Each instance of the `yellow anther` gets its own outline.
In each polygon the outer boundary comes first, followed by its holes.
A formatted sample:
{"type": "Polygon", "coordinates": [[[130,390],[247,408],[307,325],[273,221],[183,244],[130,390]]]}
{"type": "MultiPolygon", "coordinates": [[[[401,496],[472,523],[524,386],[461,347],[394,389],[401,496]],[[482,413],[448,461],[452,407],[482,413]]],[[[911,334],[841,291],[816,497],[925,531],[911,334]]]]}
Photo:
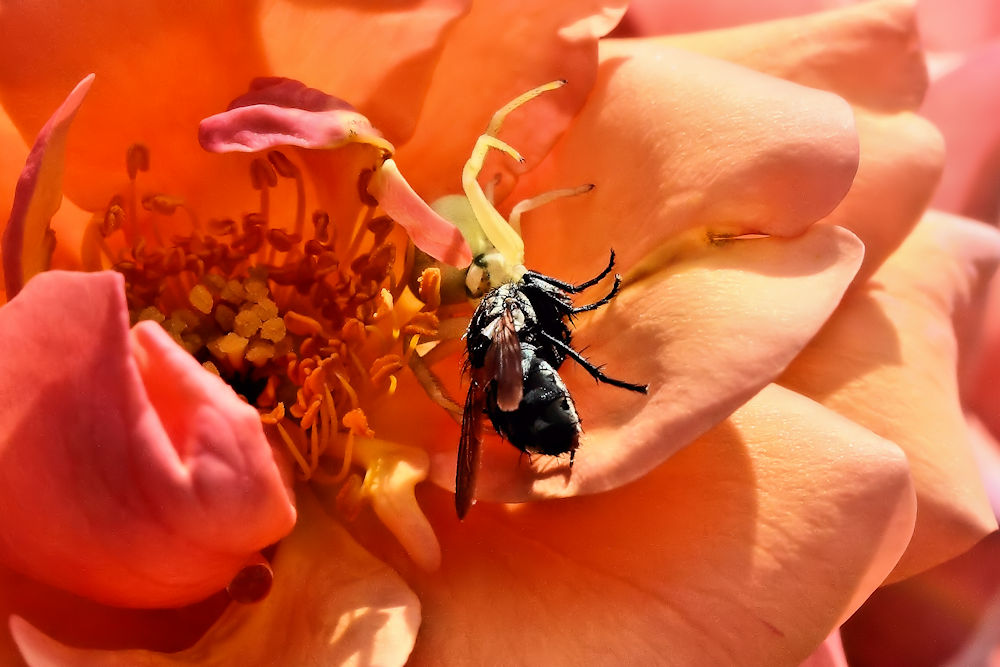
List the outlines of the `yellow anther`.
{"type": "Polygon", "coordinates": [[[219,359],[225,359],[229,361],[232,366],[238,368],[241,364],[246,349],[249,342],[247,338],[241,336],[231,332],[223,336],[215,339],[209,342],[207,346],[210,352],[219,359]]]}
{"type": "Polygon", "coordinates": [[[148,306],[139,311],[136,317],[136,321],[152,320],[158,323],[163,323],[166,319],[163,313],[155,307],[151,306],[148,306]]]}
{"type": "Polygon", "coordinates": [[[233,331],[240,336],[248,338],[256,334],[260,328],[262,323],[260,317],[250,308],[246,308],[237,313],[234,320],[233,331]]]}
{"type": "Polygon", "coordinates": [[[206,286],[199,284],[193,287],[189,293],[188,298],[189,303],[197,310],[204,314],[210,313],[213,307],[214,303],[212,295],[206,286]]]}
{"type": "Polygon", "coordinates": [[[284,314],[283,319],[287,330],[296,335],[301,336],[309,336],[322,334],[322,325],[315,319],[294,311],[289,311],[284,314]]]}
{"type": "Polygon", "coordinates": [[[236,304],[242,303],[247,298],[247,294],[242,283],[236,280],[228,280],[220,293],[220,298],[231,303],[236,304]]]}
{"type": "Polygon", "coordinates": [[[248,361],[257,366],[262,366],[274,356],[275,352],[274,344],[258,339],[256,339],[250,342],[245,353],[245,357],[248,361]]]}
{"type": "Polygon", "coordinates": [[[263,321],[277,317],[279,310],[275,302],[269,298],[265,297],[253,306],[253,310],[258,316],[263,321]]]}
{"type": "Polygon", "coordinates": [[[210,361],[206,361],[202,363],[203,368],[217,376],[221,375],[218,369],[215,364],[210,361]]]}
{"type": "Polygon", "coordinates": [[[264,280],[257,278],[249,278],[243,281],[243,286],[248,297],[251,301],[258,302],[264,299],[268,298],[268,287],[264,280]]]}
{"type": "Polygon", "coordinates": [[[235,322],[236,312],[230,307],[224,304],[219,304],[215,309],[214,318],[222,330],[227,332],[232,330],[235,322]]]}
{"type": "Polygon", "coordinates": [[[261,337],[272,342],[277,342],[281,340],[285,337],[286,331],[285,323],[282,318],[274,317],[263,322],[261,326],[260,333],[261,337]]]}

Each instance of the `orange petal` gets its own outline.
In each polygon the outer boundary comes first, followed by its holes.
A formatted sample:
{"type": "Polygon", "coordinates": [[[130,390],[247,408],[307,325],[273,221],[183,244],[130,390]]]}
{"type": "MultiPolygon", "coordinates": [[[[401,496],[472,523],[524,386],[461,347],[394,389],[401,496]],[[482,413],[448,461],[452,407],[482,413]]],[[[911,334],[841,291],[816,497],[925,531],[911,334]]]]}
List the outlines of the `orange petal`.
{"type": "Polygon", "coordinates": [[[843,4],[852,0],[761,0],[750,2],[733,2],[729,0],[706,0],[696,3],[668,3],[661,0],[632,0],[619,33],[644,35],[682,33],[766,21],[772,19],[818,11],[843,4]]]}
{"type": "Polygon", "coordinates": [[[221,175],[217,157],[204,155],[197,143],[197,121],[220,110],[243,90],[253,77],[268,73],[260,49],[254,17],[241,0],[183,5],[161,0],[126,6],[113,0],[97,0],[83,5],[46,1],[6,6],[0,17],[0,62],[18,64],[0,69],[0,100],[24,136],[34,137],[63,96],[85,73],[96,72],[97,80],[67,144],[65,194],[87,210],[99,210],[127,183],[124,163],[127,147],[140,140],[150,147],[155,175],[145,179],[151,190],[187,197],[206,190],[205,174],[221,175]]]}
{"type": "Polygon", "coordinates": [[[17,184],[10,217],[3,231],[2,248],[5,291],[8,298],[13,298],[32,276],[49,268],[55,243],[50,226],[51,219],[59,209],[62,199],[63,166],[69,128],[94,80],[94,75],[88,75],[74,88],[38,134],[17,184]]]}
{"type": "Polygon", "coordinates": [[[11,631],[25,659],[31,664],[71,664],[80,666],[262,664],[343,664],[360,659],[366,664],[402,664],[411,650],[420,620],[420,603],[398,575],[356,544],[342,526],[325,514],[313,496],[303,495],[297,500],[302,515],[293,533],[280,544],[273,564],[275,577],[271,592],[262,602],[251,605],[233,604],[197,644],[176,654],[137,650],[108,651],[69,647],[46,635],[16,615],[10,619],[11,631]]]}
{"type": "Polygon", "coordinates": [[[918,494],[918,518],[913,540],[892,578],[909,576],[962,552],[997,526],[972,457],[956,384],[957,348],[952,318],[982,285],[1000,257],[1000,235],[986,226],[942,214],[927,215],[914,232],[864,287],[851,291],[827,325],[781,378],[781,383],[815,399],[900,445],[909,458],[918,494]]]}
{"type": "Polygon", "coordinates": [[[431,78],[436,75],[438,59],[454,22],[468,10],[469,0],[419,0],[405,3],[389,2],[346,3],[325,1],[304,3],[297,0],[270,0],[258,3],[257,18],[261,28],[260,37],[270,72],[298,79],[348,101],[360,110],[394,142],[404,142],[413,131],[431,78]]]}
{"type": "MultiPolygon", "coordinates": [[[[613,27],[624,12],[625,0],[551,0],[540,2],[478,0],[452,30],[437,65],[417,129],[411,141],[400,148],[397,158],[416,190],[431,202],[442,195],[460,192],[462,166],[495,111],[511,99],[546,82],[561,79],[570,82],[557,93],[546,94],[515,112],[505,124],[500,136],[521,152],[530,166],[544,156],[580,108],[594,83],[597,63],[597,40],[613,27]]],[[[497,162],[499,171],[508,172],[516,166],[505,160],[497,162]]]]}
{"type": "Polygon", "coordinates": [[[442,538],[443,566],[434,576],[411,572],[408,576],[421,601],[425,622],[410,664],[488,664],[499,656],[510,664],[595,664],[612,657],[633,664],[695,664],[793,665],[806,658],[879,583],[904,548],[912,528],[914,501],[905,458],[897,447],[793,392],[771,386],[710,432],[637,482],[601,495],[515,506],[478,506],[461,524],[456,520],[450,494],[427,491],[421,501],[442,538]]]}
{"type": "MultiPolygon", "coordinates": [[[[563,496],[600,491],[621,485],[640,477],[720,421],[776,377],[814,335],[833,311],[861,261],[862,247],[854,236],[843,230],[822,225],[794,239],[757,239],[676,249],[674,255],[652,264],[659,271],[629,284],[611,305],[580,323],[573,342],[610,375],[650,386],[648,397],[598,384],[570,359],[559,369],[573,395],[583,423],[584,434],[571,471],[568,460],[545,457],[519,462],[521,452],[496,438],[487,442],[479,484],[479,497],[484,500],[520,500],[540,496],[563,496]]],[[[457,433],[452,440],[425,438],[432,454],[432,478],[448,489],[454,480],[457,433]]]]}
{"type": "Polygon", "coordinates": [[[797,235],[834,208],[848,190],[857,168],[858,144],[850,108],[838,97],[775,79],[725,62],[637,40],[626,50],[605,52],[597,86],[577,120],[546,162],[522,179],[512,199],[531,196],[552,188],[585,183],[597,184],[593,192],[531,212],[522,221],[529,268],[568,279],[583,266],[601,266],[612,246],[626,269],[666,240],[691,230],[720,234],[759,232],[781,236],[797,235]]]}
{"type": "Polygon", "coordinates": [[[863,284],[902,242],[921,218],[939,177],[945,151],[939,132],[926,120],[909,112],[890,115],[856,109],[855,114],[861,146],[861,159],[858,173],[845,200],[822,222],[843,226],[858,235],[865,245],[865,261],[854,283],[863,284]]]}
{"type": "Polygon", "coordinates": [[[725,59],[801,84],[835,92],[855,104],[886,112],[913,110],[919,105],[927,85],[927,76],[914,13],[914,2],[907,0],[880,0],[821,13],[724,30],[662,38],[664,43],[725,59]]]}

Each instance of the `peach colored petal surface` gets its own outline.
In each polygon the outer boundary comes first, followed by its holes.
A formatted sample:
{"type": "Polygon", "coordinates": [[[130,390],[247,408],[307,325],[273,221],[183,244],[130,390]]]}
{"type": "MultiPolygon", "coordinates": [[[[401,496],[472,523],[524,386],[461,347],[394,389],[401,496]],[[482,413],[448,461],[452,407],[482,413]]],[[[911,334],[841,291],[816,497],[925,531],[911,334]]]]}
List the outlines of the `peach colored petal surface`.
{"type": "Polygon", "coordinates": [[[1000,388],[997,381],[1000,376],[1000,272],[993,277],[983,303],[984,313],[980,332],[981,339],[969,361],[968,369],[963,379],[964,399],[970,409],[974,411],[990,431],[1000,438],[1000,388]]]}
{"type": "Polygon", "coordinates": [[[857,168],[858,144],[850,108],[836,96],[775,79],[731,64],[652,43],[631,42],[603,52],[597,87],[568,133],[545,162],[522,179],[511,201],[557,187],[594,183],[595,191],[527,214],[522,222],[529,268],[570,280],[581,267],[600,267],[613,246],[626,270],[664,241],[689,231],[695,235],[760,232],[781,236],[798,234],[833,209],[847,192],[857,168]],[[552,239],[567,239],[554,248],[552,239]]]}
{"type": "Polygon", "coordinates": [[[141,650],[106,651],[79,649],[59,643],[16,616],[10,619],[11,631],[30,665],[69,664],[82,666],[259,664],[316,665],[354,664],[363,665],[403,664],[410,652],[420,621],[420,603],[397,574],[359,547],[341,525],[327,516],[314,498],[301,495],[299,502],[303,517],[292,534],[281,543],[274,561],[275,580],[269,597],[255,605],[232,605],[196,645],[176,653],[157,653],[141,650]]]}
{"type": "Polygon", "coordinates": [[[10,216],[3,230],[2,243],[3,270],[5,281],[5,294],[12,299],[32,276],[49,268],[54,248],[50,223],[60,206],[62,199],[63,169],[67,137],[72,122],[95,78],[91,75],[84,78],[69,94],[40,132],[30,152],[17,184],[10,216]]]}
{"type": "MultiPolygon", "coordinates": [[[[571,472],[567,458],[538,457],[529,463],[513,446],[491,438],[484,452],[478,492],[481,500],[519,500],[541,496],[564,496],[601,491],[637,479],[723,419],[777,376],[818,330],[836,306],[860,263],[862,246],[853,235],[839,228],[816,227],[795,239],[756,239],[714,244],[704,242],[678,248],[649,262],[653,275],[640,276],[638,272],[612,304],[581,323],[574,337],[575,345],[613,376],[650,385],[648,397],[597,383],[570,359],[559,368],[577,404],[585,432],[571,472]]],[[[425,442],[432,455],[432,479],[447,489],[453,484],[458,428],[452,426],[453,437],[425,442]]]]}
{"type": "Polygon", "coordinates": [[[206,372],[156,324],[142,323],[130,332],[121,275],[109,272],[86,274],[50,271],[38,275],[0,311],[0,335],[5,342],[0,359],[0,403],[8,407],[0,429],[0,521],[0,555],[8,565],[45,582],[102,602],[128,606],[174,606],[200,599],[224,587],[251,554],[284,536],[294,523],[294,511],[255,412],[218,378],[206,372]]]}
{"type": "Polygon", "coordinates": [[[647,35],[664,33],[689,32],[764,21],[785,16],[793,16],[851,4],[859,0],[757,0],[753,2],[735,2],[731,0],[709,0],[696,3],[668,2],[661,0],[631,0],[629,10],[623,22],[623,32],[627,34],[647,35]]]}
{"type": "Polygon", "coordinates": [[[663,38],[661,42],[728,60],[805,85],[835,92],[855,104],[884,112],[895,112],[914,109],[921,101],[928,81],[914,11],[914,3],[907,0],[877,0],[818,14],[725,30],[663,38]]]}
{"type": "Polygon", "coordinates": [[[468,11],[469,0],[417,0],[403,3],[388,1],[346,3],[329,0],[260,0],[255,7],[261,45],[270,72],[296,78],[348,101],[360,110],[395,143],[405,141],[412,133],[443,47],[454,23],[468,11]]]}
{"type": "Polygon", "coordinates": [[[956,382],[957,348],[952,319],[983,285],[1000,256],[1000,234],[984,225],[933,212],[924,218],[913,234],[864,287],[851,292],[826,326],[781,378],[781,384],[806,394],[900,445],[909,457],[919,499],[917,523],[911,545],[893,575],[894,580],[921,571],[963,551],[997,526],[971,455],[956,382]]]}
{"type": "MultiPolygon", "coordinates": [[[[543,96],[515,112],[507,122],[500,136],[523,154],[529,167],[537,164],[574,117],[593,86],[597,59],[597,39],[613,28],[625,10],[625,0],[564,0],[496,2],[492,0],[475,0],[469,13],[454,26],[438,63],[413,140],[400,148],[398,162],[416,190],[430,202],[444,194],[461,193],[461,169],[478,135],[483,132],[493,113],[513,98],[544,83],[564,78],[570,82],[560,91],[543,96]]],[[[516,166],[506,159],[498,162],[500,172],[508,173],[516,166]]]]}
{"type": "Polygon", "coordinates": [[[411,660],[412,664],[488,664],[498,659],[511,664],[589,664],[624,655],[636,664],[797,665],[876,587],[904,547],[912,527],[914,504],[905,458],[896,447],[801,396],[771,386],[729,419],[635,483],[601,495],[517,506],[479,506],[461,524],[455,519],[451,494],[428,491],[421,501],[440,531],[444,561],[438,574],[405,573],[421,600],[425,621],[411,660]]]}
{"type": "Polygon", "coordinates": [[[940,175],[945,150],[939,132],[927,121],[912,113],[878,114],[857,108],[855,113],[861,148],[860,168],[850,190],[841,205],[822,222],[846,227],[859,236],[865,246],[865,260],[855,282],[860,285],[895,251],[920,220],[940,175]]]}
{"type": "Polygon", "coordinates": [[[369,144],[389,150],[393,149],[367,118],[342,99],[329,95],[293,79],[272,77],[255,79],[251,82],[249,91],[233,100],[226,111],[208,117],[200,122],[198,136],[201,146],[211,152],[255,152],[281,146],[294,146],[316,149],[334,149],[353,142],[369,144]]]}
{"type": "Polygon", "coordinates": [[[990,222],[1000,221],[1000,113],[1000,43],[996,43],[971,54],[960,67],[933,82],[921,112],[941,129],[947,144],[945,171],[933,201],[935,207],[990,222]]]}

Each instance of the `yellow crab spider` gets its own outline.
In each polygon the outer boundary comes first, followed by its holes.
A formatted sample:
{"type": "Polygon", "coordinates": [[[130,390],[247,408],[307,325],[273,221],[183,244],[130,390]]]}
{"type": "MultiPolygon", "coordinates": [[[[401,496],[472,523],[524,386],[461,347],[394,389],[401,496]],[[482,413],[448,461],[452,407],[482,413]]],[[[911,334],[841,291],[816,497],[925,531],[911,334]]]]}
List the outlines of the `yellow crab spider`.
{"type": "Polygon", "coordinates": [[[593,185],[550,191],[518,203],[512,210],[509,222],[495,208],[492,201],[492,183],[486,192],[479,183],[478,178],[490,149],[496,149],[523,163],[523,159],[518,151],[497,136],[507,116],[517,108],[545,92],[561,88],[567,82],[560,80],[541,85],[519,96],[502,107],[494,114],[484,133],[478,137],[469,158],[463,168],[462,179],[464,195],[449,195],[434,201],[432,208],[459,228],[469,245],[475,260],[466,273],[466,287],[470,295],[479,296],[487,290],[508,282],[516,282],[522,278],[526,270],[524,266],[524,244],[520,234],[520,218],[523,213],[559,198],[581,194],[592,189],[593,185]]]}

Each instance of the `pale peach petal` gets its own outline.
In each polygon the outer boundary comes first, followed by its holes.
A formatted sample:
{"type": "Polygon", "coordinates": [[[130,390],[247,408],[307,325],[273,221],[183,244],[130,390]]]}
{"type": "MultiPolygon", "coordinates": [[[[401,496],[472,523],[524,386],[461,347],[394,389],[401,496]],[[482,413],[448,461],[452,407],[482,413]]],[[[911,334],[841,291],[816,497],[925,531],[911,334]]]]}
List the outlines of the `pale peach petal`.
{"type": "MultiPolygon", "coordinates": [[[[481,500],[520,500],[541,496],[563,496],[595,492],[622,485],[643,475],[723,419],[778,375],[829,317],[860,264],[862,248],[856,237],[841,229],[821,225],[794,239],[754,239],[717,244],[704,242],[678,247],[649,263],[653,275],[626,274],[626,288],[610,306],[581,321],[573,342],[612,376],[650,385],[648,397],[597,383],[570,359],[559,369],[574,397],[583,423],[584,434],[571,471],[567,458],[537,457],[533,461],[521,460],[520,451],[496,438],[487,439],[478,491],[481,500]]],[[[422,437],[432,454],[432,479],[447,489],[453,485],[458,428],[452,427],[453,436],[443,440],[439,432],[422,437]]]]}
{"type": "MultiPolygon", "coordinates": [[[[64,94],[85,75],[93,71],[98,77],[67,146],[65,195],[87,210],[102,210],[110,196],[128,184],[124,164],[126,149],[136,141],[149,145],[154,168],[144,181],[152,192],[165,192],[191,199],[205,194],[212,184],[205,182],[204,174],[245,178],[243,162],[232,174],[216,157],[204,154],[197,143],[197,121],[221,109],[244,89],[253,77],[268,73],[256,34],[258,26],[242,0],[182,5],[166,0],[129,4],[106,0],[78,4],[45,0],[7,5],[0,15],[0,62],[18,65],[0,68],[0,100],[24,137],[34,137],[64,94]]],[[[215,192],[213,196],[225,198],[229,192],[215,192]]]]}
{"type": "Polygon", "coordinates": [[[941,129],[947,144],[945,171],[933,201],[934,207],[990,222],[1000,220],[1000,102],[1000,42],[971,54],[960,67],[934,81],[921,112],[941,129]]]}
{"type": "Polygon", "coordinates": [[[801,667],[849,667],[840,636],[839,630],[835,630],[824,641],[800,666],[801,667]]]}
{"type": "Polygon", "coordinates": [[[201,121],[198,135],[201,146],[211,152],[257,152],[280,146],[294,146],[313,149],[335,149],[350,143],[368,144],[388,153],[392,153],[393,148],[367,118],[343,100],[289,78],[269,77],[254,79],[250,84],[250,90],[232,101],[226,111],[208,117],[201,121]]]}
{"type": "Polygon", "coordinates": [[[69,647],[46,635],[16,615],[10,618],[11,631],[29,665],[73,664],[78,666],[264,664],[310,665],[359,664],[365,665],[402,664],[411,650],[420,620],[420,603],[399,576],[360,547],[339,523],[327,516],[314,497],[306,495],[298,497],[302,516],[294,532],[279,545],[273,565],[275,577],[271,592],[262,602],[252,605],[233,604],[197,644],[178,653],[159,653],[143,650],[108,651],[69,647]]]}
{"type": "Polygon", "coordinates": [[[51,585],[109,604],[140,607],[177,606],[199,600],[225,587],[252,554],[283,537],[291,528],[296,516],[255,410],[181,348],[157,325],[146,321],[129,331],[122,275],[111,272],[87,273],[48,271],[35,276],[20,293],[0,310],[0,400],[6,415],[0,426],[0,558],[10,567],[51,585]]]}
{"type": "Polygon", "coordinates": [[[894,580],[913,574],[960,553],[997,526],[970,453],[965,421],[959,402],[956,377],[957,349],[952,319],[982,286],[1000,256],[1000,233],[977,223],[934,213],[925,217],[914,232],[864,287],[851,291],[823,330],[784,374],[781,383],[819,401],[900,445],[909,458],[918,494],[918,520],[911,545],[893,575],[894,580]]]}
{"type": "Polygon", "coordinates": [[[440,573],[422,574],[409,567],[406,576],[420,597],[425,620],[410,664],[489,664],[499,658],[509,664],[601,664],[608,660],[642,664],[712,665],[797,665],[875,588],[903,550],[912,528],[914,501],[906,461],[897,447],[801,396],[771,386],[695,443],[633,484],[596,496],[513,506],[478,505],[461,524],[455,518],[451,494],[428,490],[420,501],[441,533],[443,559],[440,573]]]}
{"type": "Polygon", "coordinates": [[[878,0],[818,14],[725,30],[665,38],[662,42],[728,60],[801,84],[835,92],[857,105],[887,112],[914,110],[919,104],[928,85],[912,0],[878,0]]]}
{"type": "MultiPolygon", "coordinates": [[[[615,26],[625,9],[625,0],[550,0],[539,2],[478,0],[452,30],[434,72],[434,77],[413,139],[399,149],[398,162],[416,190],[429,201],[461,191],[461,169],[478,135],[482,133],[494,112],[513,98],[546,82],[565,78],[570,83],[555,93],[549,93],[517,111],[506,123],[501,137],[524,154],[529,168],[545,155],[580,108],[594,83],[597,63],[597,40],[615,26]]],[[[505,158],[497,162],[497,170],[508,173],[518,167],[505,158]]]]}
{"type": "Polygon", "coordinates": [[[861,285],[907,237],[922,215],[940,175],[944,152],[940,134],[929,122],[909,112],[887,115],[857,109],[855,113],[861,148],[861,159],[858,173],[845,200],[822,222],[847,227],[865,243],[865,258],[863,267],[854,281],[861,285]]]}
{"type": "Polygon", "coordinates": [[[442,49],[455,21],[468,11],[469,0],[418,0],[414,2],[374,2],[348,3],[325,0],[304,3],[299,0],[263,0],[255,8],[260,29],[259,36],[270,72],[298,79],[348,101],[360,110],[395,143],[405,141],[412,133],[442,49]]]}
{"type": "Polygon", "coordinates": [[[589,194],[550,205],[524,217],[523,226],[528,267],[569,280],[583,266],[600,267],[613,246],[625,270],[667,240],[688,232],[699,235],[761,232],[781,236],[794,236],[831,211],[847,192],[857,168],[858,146],[851,109],[839,98],[703,56],[645,42],[631,42],[629,50],[605,51],[596,88],[568,133],[544,163],[524,177],[509,202],[557,187],[594,183],[597,187],[589,194]]]}
{"type": "Polygon", "coordinates": [[[49,224],[61,205],[62,197],[63,173],[67,137],[71,124],[94,80],[94,75],[89,75],[76,85],[39,133],[29,155],[17,185],[9,219],[3,231],[2,242],[3,270],[7,298],[13,298],[33,275],[49,269],[55,242],[49,224]]]}

